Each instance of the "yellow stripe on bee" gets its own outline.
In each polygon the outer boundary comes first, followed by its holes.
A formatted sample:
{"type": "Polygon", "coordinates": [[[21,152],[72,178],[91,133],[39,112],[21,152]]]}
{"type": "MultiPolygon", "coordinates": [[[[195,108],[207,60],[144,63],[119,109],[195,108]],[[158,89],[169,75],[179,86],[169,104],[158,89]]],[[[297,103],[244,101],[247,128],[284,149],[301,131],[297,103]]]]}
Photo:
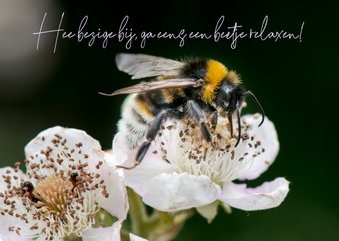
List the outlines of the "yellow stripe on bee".
{"type": "Polygon", "coordinates": [[[170,89],[164,89],[161,91],[162,95],[163,98],[166,103],[172,103],[173,99],[173,94],[174,90],[170,89]]]}
{"type": "Polygon", "coordinates": [[[154,119],[154,115],[152,114],[150,109],[146,102],[143,100],[137,99],[137,100],[134,107],[135,111],[139,114],[147,121],[152,121],[154,119]]]}
{"type": "Polygon", "coordinates": [[[221,63],[215,60],[208,60],[207,65],[207,69],[204,80],[205,80],[205,85],[203,89],[202,99],[207,103],[211,103],[215,98],[216,91],[218,90],[222,82],[225,78],[228,73],[228,71],[226,67],[221,63]]]}

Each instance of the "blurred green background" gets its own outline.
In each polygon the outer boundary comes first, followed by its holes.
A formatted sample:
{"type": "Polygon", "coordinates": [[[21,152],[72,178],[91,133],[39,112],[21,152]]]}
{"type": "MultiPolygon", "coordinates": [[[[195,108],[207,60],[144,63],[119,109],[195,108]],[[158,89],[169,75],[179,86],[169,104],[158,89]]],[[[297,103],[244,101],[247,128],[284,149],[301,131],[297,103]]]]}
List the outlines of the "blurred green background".
{"type": "MultiPolygon", "coordinates": [[[[273,166],[257,180],[249,185],[255,185],[279,176],[285,177],[291,181],[291,191],[281,206],[275,209],[256,212],[246,212],[234,209],[231,215],[220,212],[211,225],[198,215],[188,221],[184,229],[175,240],[195,240],[238,241],[332,241],[339,240],[339,198],[338,177],[339,165],[336,151],[338,147],[338,122],[336,114],[338,110],[338,35],[339,23],[337,17],[338,6],[328,0],[318,3],[290,1],[264,1],[246,2],[224,1],[220,3],[209,1],[161,1],[151,4],[144,2],[135,3],[124,1],[111,8],[108,2],[97,1],[90,4],[75,1],[15,0],[0,0],[0,166],[5,166],[24,159],[24,146],[42,130],[55,125],[82,129],[101,142],[104,149],[110,148],[124,96],[110,97],[100,96],[98,92],[109,92],[132,83],[127,75],[119,72],[115,66],[114,57],[117,52],[138,52],[173,58],[189,56],[211,57],[219,60],[240,74],[247,88],[254,92],[262,104],[268,117],[275,123],[279,136],[281,150],[273,166]],[[141,49],[138,42],[134,43],[131,49],[126,49],[125,42],[120,43],[115,39],[109,40],[107,48],[101,48],[102,40],[97,40],[91,48],[87,41],[79,43],[74,39],[70,40],[59,38],[56,53],[53,52],[55,34],[41,36],[38,52],[36,48],[37,38],[33,33],[38,31],[45,12],[47,12],[46,27],[57,28],[62,12],[66,12],[61,26],[66,30],[76,32],[82,18],[88,14],[87,31],[107,30],[116,32],[123,17],[129,15],[128,27],[138,34],[142,31],[160,31],[177,32],[182,30],[213,33],[217,21],[221,15],[225,15],[224,31],[235,22],[247,29],[252,28],[260,29],[261,23],[265,15],[269,16],[267,31],[285,30],[299,34],[301,22],[305,21],[301,43],[297,40],[262,41],[251,39],[239,40],[236,49],[230,49],[230,41],[222,40],[216,43],[211,40],[186,40],[184,46],[180,48],[176,40],[149,40],[145,48],[141,49]]],[[[248,112],[257,111],[254,102],[249,102],[248,112]]]]}

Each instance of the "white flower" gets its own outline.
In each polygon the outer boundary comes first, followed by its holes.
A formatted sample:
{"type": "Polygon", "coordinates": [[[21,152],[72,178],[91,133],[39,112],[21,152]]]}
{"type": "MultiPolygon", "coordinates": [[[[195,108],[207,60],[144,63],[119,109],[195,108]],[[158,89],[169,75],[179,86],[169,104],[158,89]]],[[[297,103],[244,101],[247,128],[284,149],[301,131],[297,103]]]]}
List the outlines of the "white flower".
{"type": "MultiPolygon", "coordinates": [[[[211,128],[213,137],[212,142],[206,142],[201,133],[199,126],[188,120],[179,121],[169,120],[165,122],[142,162],[131,170],[124,170],[126,185],[134,189],[142,198],[145,203],[157,209],[164,211],[176,211],[196,207],[200,213],[209,219],[214,217],[219,200],[227,207],[229,206],[245,210],[258,210],[276,207],[283,201],[289,190],[289,182],[283,178],[279,178],[255,188],[247,188],[245,184],[237,184],[232,181],[236,180],[255,179],[267,169],[273,162],[279,150],[279,144],[275,128],[272,122],[266,119],[262,126],[258,127],[260,120],[260,115],[242,116],[242,134],[240,142],[235,149],[236,140],[230,137],[229,124],[226,118],[220,117],[215,130],[211,128]]],[[[119,133],[114,137],[113,148],[118,164],[127,167],[132,166],[137,149],[129,150],[124,144],[124,133],[119,133]]]]}
{"type": "MultiPolygon", "coordinates": [[[[110,166],[105,160],[112,155],[102,151],[99,142],[88,135],[83,131],[58,127],[53,127],[42,132],[25,147],[27,174],[21,172],[18,167],[12,168],[8,167],[0,169],[0,234],[6,234],[6,240],[61,240],[69,236],[82,236],[86,241],[86,237],[93,237],[105,228],[95,227],[96,216],[102,208],[119,220],[108,228],[112,233],[119,233],[122,220],[126,218],[128,209],[127,194],[122,179],[118,174],[114,166],[110,166]]],[[[106,240],[121,240],[118,238],[106,240]]]]}

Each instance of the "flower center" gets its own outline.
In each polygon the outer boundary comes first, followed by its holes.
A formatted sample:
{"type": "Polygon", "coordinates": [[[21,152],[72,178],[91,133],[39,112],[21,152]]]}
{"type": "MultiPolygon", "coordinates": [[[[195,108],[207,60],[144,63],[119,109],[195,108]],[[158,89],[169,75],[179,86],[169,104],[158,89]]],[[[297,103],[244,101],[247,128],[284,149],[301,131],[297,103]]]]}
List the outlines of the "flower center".
{"type": "MultiPolygon", "coordinates": [[[[211,133],[212,139],[210,142],[206,141],[201,132],[200,125],[188,119],[181,121],[171,121],[170,124],[167,123],[163,126],[160,140],[160,148],[163,159],[176,166],[177,172],[186,172],[193,175],[206,175],[213,181],[221,185],[225,181],[237,179],[238,175],[237,171],[241,165],[246,165],[249,163],[243,161],[248,153],[242,153],[241,143],[236,149],[235,146],[238,137],[230,135],[230,126],[227,118],[220,117],[217,124],[214,129],[208,121],[208,127],[211,133]]],[[[241,140],[249,140],[247,132],[249,126],[245,123],[241,123],[242,133],[241,140]]]]}
{"type": "MultiPolygon", "coordinates": [[[[22,182],[21,186],[10,186],[7,192],[0,195],[4,198],[4,202],[7,207],[1,215],[8,214],[21,220],[30,225],[28,229],[36,231],[37,236],[42,235],[48,240],[61,240],[66,237],[71,235],[80,236],[82,232],[92,226],[95,222],[95,216],[99,209],[98,205],[94,200],[95,190],[99,190],[104,198],[106,193],[104,183],[98,179],[97,174],[88,173],[83,170],[77,170],[79,174],[74,172],[70,173],[59,171],[47,177],[40,177],[37,184],[35,186],[29,181],[22,182]]],[[[16,232],[21,236],[25,235],[20,227],[12,226],[8,230],[16,232]]],[[[13,181],[8,178],[8,183],[13,181]]]]}
{"type": "Polygon", "coordinates": [[[52,211],[57,212],[62,215],[63,213],[62,211],[66,209],[68,205],[76,195],[73,191],[74,186],[70,179],[59,174],[56,173],[51,176],[47,177],[36,186],[33,192],[34,197],[39,200],[36,206],[41,207],[45,207],[52,211]]]}

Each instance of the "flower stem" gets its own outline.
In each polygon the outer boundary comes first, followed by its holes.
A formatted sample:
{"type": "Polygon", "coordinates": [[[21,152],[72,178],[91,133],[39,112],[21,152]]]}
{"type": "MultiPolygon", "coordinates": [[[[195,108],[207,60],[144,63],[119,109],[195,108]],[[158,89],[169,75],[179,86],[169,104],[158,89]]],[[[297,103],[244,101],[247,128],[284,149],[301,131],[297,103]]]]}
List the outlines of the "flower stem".
{"type": "Polygon", "coordinates": [[[129,213],[132,225],[131,228],[132,233],[139,235],[143,237],[147,234],[147,232],[144,227],[144,222],[148,219],[145,206],[141,199],[132,189],[128,188],[127,188],[129,200],[129,204],[130,208],[129,209],[129,213]]]}

